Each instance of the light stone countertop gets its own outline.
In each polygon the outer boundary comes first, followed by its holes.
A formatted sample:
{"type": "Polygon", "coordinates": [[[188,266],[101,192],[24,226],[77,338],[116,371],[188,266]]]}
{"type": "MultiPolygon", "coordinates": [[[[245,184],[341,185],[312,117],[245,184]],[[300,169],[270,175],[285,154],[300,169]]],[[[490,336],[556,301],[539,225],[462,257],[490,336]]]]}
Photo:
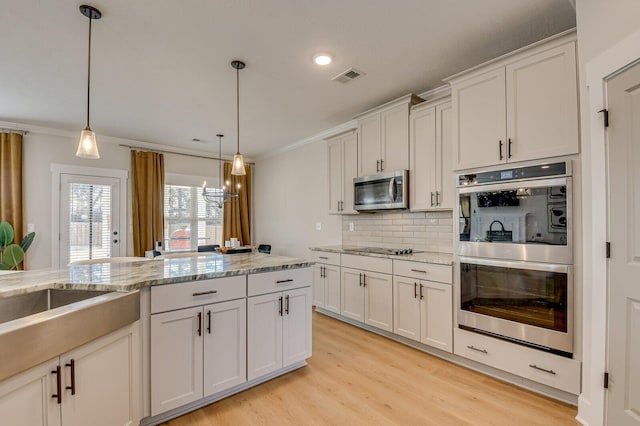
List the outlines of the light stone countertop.
{"type": "Polygon", "coordinates": [[[110,291],[129,291],[139,289],[143,287],[192,281],[289,269],[302,268],[313,265],[313,261],[260,253],[248,253],[223,255],[215,253],[208,254],[196,253],[190,256],[151,260],[147,261],[115,263],[101,263],[69,266],[63,269],[44,269],[0,275],[0,298],[51,288],[110,291]]]}
{"type": "Polygon", "coordinates": [[[454,257],[452,253],[425,252],[399,255],[389,254],[383,254],[357,251],[358,247],[356,246],[346,246],[336,245],[334,246],[328,246],[310,247],[310,251],[320,251],[354,255],[385,258],[396,260],[402,260],[426,263],[439,264],[451,266],[453,265],[454,257]]]}

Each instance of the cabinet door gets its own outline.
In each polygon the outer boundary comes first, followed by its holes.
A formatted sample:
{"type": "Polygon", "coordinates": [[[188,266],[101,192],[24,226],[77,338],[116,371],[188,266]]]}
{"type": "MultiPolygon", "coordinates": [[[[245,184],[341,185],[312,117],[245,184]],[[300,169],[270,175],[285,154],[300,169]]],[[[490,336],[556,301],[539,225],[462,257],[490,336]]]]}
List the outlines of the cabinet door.
{"type": "Polygon", "coordinates": [[[571,42],[516,62],[506,67],[507,119],[507,135],[511,142],[509,161],[522,161],[578,153],[578,102],[576,77],[575,44],[571,42]]]}
{"type": "MultiPolygon", "coordinates": [[[[60,406],[52,395],[56,394],[57,378],[55,372],[59,364],[57,356],[56,358],[3,381],[0,385],[0,423],[13,426],[60,426],[60,406]]],[[[62,398],[68,397],[63,392],[62,398]]]]}
{"type": "Polygon", "coordinates": [[[393,296],[394,312],[393,331],[394,333],[413,340],[420,341],[420,302],[418,288],[418,281],[410,278],[395,276],[393,280],[393,296]]]}
{"type": "Polygon", "coordinates": [[[381,112],[381,130],[382,138],[381,142],[382,160],[382,171],[390,171],[405,170],[409,169],[409,108],[408,104],[403,104],[381,112]]]}
{"type": "Polygon", "coordinates": [[[410,188],[411,194],[410,201],[412,210],[426,210],[434,207],[435,200],[436,168],[436,111],[435,107],[416,110],[411,114],[410,137],[410,188]]]}
{"type": "Polygon", "coordinates": [[[343,140],[343,196],[342,213],[357,213],[354,209],[354,192],[353,179],[358,176],[357,164],[358,156],[358,135],[354,132],[344,136],[343,140]]]}
{"type": "Polygon", "coordinates": [[[364,288],[362,285],[362,276],[363,272],[359,270],[347,268],[341,268],[341,303],[340,314],[346,317],[359,321],[364,322],[364,288]]]}
{"type": "Polygon", "coordinates": [[[320,264],[315,264],[313,267],[313,299],[312,301],[314,306],[322,308],[325,308],[326,304],[326,292],[325,283],[324,270],[327,266],[320,264]]]}
{"type": "Polygon", "coordinates": [[[363,280],[365,291],[365,323],[378,328],[391,332],[393,331],[393,299],[392,276],[390,275],[371,272],[366,272],[363,280]]]}
{"type": "Polygon", "coordinates": [[[247,369],[248,381],[282,368],[282,347],[283,293],[278,293],[250,297],[247,301],[247,369]]]}
{"type": "Polygon", "coordinates": [[[246,298],[204,306],[204,322],[203,326],[204,342],[204,388],[203,393],[205,397],[230,388],[246,381],[246,298]]]}
{"type": "Polygon", "coordinates": [[[452,85],[453,124],[452,129],[452,134],[454,153],[454,168],[458,170],[486,166],[506,162],[506,112],[505,89],[505,71],[503,67],[495,70],[476,76],[452,85]],[[502,141],[502,150],[499,149],[502,141]]]}
{"type": "Polygon", "coordinates": [[[358,176],[362,176],[374,174],[379,172],[379,161],[381,158],[381,133],[380,114],[376,113],[368,117],[359,120],[358,127],[358,176]]]}
{"type": "Polygon", "coordinates": [[[325,309],[332,312],[340,313],[341,287],[340,266],[325,265],[324,274],[325,272],[325,309]]]}
{"type": "Polygon", "coordinates": [[[340,203],[343,199],[343,168],[342,151],[343,147],[340,137],[328,140],[328,172],[329,204],[329,213],[340,213],[340,203]]]}
{"type": "Polygon", "coordinates": [[[69,426],[103,425],[105,426],[138,425],[141,415],[140,411],[139,360],[138,352],[139,342],[138,323],[105,336],[60,356],[62,371],[64,395],[62,402],[62,425],[69,426]]]}
{"type": "Polygon", "coordinates": [[[435,176],[436,182],[435,186],[436,190],[436,203],[438,208],[445,209],[453,209],[455,200],[455,175],[452,168],[452,162],[453,154],[451,133],[452,127],[452,106],[450,102],[445,104],[436,106],[436,147],[435,176]]]}
{"type": "Polygon", "coordinates": [[[183,405],[203,397],[203,368],[202,307],[195,307],[158,314],[151,315],[151,344],[150,348],[151,360],[151,414],[155,415],[183,405]]]}
{"type": "Polygon", "coordinates": [[[311,312],[311,289],[308,287],[284,292],[283,340],[283,368],[300,361],[302,361],[310,357],[312,352],[311,329],[312,325],[311,312]]]}
{"type": "Polygon", "coordinates": [[[426,281],[420,281],[421,309],[421,342],[426,344],[448,352],[452,352],[453,327],[452,322],[453,310],[452,289],[452,285],[426,281]]]}

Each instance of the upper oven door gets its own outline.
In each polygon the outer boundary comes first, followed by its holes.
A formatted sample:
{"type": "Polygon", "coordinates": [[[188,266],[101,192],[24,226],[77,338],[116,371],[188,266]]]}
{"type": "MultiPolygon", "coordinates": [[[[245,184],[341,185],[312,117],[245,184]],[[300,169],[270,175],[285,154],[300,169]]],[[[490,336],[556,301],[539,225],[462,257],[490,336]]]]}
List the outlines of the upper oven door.
{"type": "Polygon", "coordinates": [[[404,171],[384,173],[375,175],[360,177],[354,179],[354,210],[359,211],[393,209],[404,209],[408,207],[408,171],[404,171]]]}
{"type": "Polygon", "coordinates": [[[571,177],[553,178],[480,185],[458,188],[459,240],[457,246],[459,255],[488,258],[572,264],[572,202],[571,177]]]}

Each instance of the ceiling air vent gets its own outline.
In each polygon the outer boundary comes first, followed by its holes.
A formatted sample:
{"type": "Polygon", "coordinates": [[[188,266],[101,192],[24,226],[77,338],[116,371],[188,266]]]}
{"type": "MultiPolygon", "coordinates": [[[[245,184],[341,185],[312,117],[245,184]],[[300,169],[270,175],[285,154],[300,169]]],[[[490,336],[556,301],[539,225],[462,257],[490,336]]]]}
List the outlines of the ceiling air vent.
{"type": "Polygon", "coordinates": [[[342,83],[347,83],[359,78],[364,75],[365,75],[365,73],[361,71],[354,68],[349,68],[349,69],[341,73],[333,78],[331,79],[334,81],[342,83]]]}

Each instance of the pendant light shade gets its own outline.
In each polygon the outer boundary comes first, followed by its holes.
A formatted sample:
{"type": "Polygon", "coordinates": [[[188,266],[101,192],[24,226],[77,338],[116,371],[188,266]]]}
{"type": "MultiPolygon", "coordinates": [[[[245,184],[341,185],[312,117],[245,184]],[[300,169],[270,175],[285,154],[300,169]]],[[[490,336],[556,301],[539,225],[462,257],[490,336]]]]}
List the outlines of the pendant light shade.
{"type": "Polygon", "coordinates": [[[239,70],[244,69],[246,65],[243,61],[235,60],[231,62],[231,66],[236,69],[237,81],[237,148],[237,153],[234,155],[233,160],[231,174],[234,175],[246,175],[244,160],[239,148],[240,144],[240,138],[239,109],[239,70]]]}
{"type": "Polygon", "coordinates": [[[100,157],[97,145],[95,134],[89,127],[81,132],[80,140],[76,154],[76,156],[82,158],[95,159],[99,159],[100,157]]]}
{"type": "Polygon", "coordinates": [[[80,139],[76,155],[77,157],[91,159],[99,159],[100,155],[98,150],[95,133],[90,129],[90,81],[91,59],[91,38],[92,20],[101,18],[101,12],[97,9],[91,6],[83,5],[79,7],[81,14],[89,19],[88,53],[87,91],[87,120],[86,127],[81,133],[80,139]]]}

